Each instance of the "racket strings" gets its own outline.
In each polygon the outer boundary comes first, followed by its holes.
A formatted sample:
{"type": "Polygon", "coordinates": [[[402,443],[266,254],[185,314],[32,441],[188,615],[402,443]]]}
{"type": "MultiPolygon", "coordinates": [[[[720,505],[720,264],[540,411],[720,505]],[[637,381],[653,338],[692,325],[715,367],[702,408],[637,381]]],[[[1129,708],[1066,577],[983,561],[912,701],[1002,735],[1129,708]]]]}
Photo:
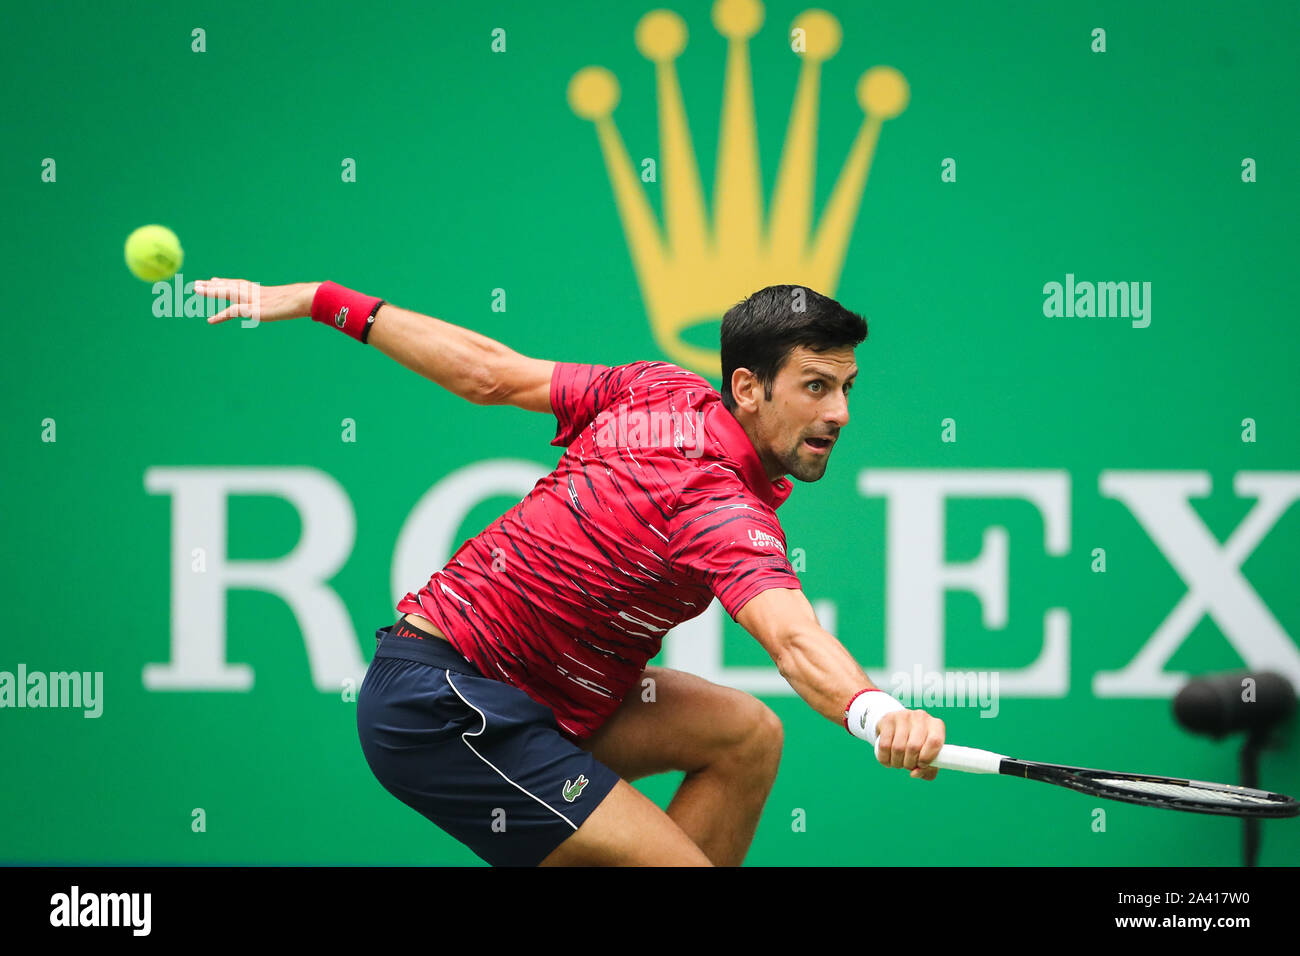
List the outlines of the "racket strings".
{"type": "Polygon", "coordinates": [[[1268,796],[1242,791],[1232,791],[1161,782],[1101,777],[1093,777],[1091,782],[1108,787],[1129,792],[1175,799],[1231,805],[1270,805],[1277,802],[1268,796]]]}

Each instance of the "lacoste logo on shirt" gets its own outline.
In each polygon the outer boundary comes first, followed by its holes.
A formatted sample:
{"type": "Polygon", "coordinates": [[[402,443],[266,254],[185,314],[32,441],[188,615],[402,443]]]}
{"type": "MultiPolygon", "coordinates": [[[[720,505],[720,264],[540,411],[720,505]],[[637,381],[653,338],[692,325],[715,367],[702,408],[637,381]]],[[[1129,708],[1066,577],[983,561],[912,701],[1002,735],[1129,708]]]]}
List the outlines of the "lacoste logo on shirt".
{"type": "Polygon", "coordinates": [[[579,797],[582,791],[589,782],[585,775],[580,774],[576,782],[567,780],[563,789],[562,794],[566,801],[572,803],[579,797]]]}

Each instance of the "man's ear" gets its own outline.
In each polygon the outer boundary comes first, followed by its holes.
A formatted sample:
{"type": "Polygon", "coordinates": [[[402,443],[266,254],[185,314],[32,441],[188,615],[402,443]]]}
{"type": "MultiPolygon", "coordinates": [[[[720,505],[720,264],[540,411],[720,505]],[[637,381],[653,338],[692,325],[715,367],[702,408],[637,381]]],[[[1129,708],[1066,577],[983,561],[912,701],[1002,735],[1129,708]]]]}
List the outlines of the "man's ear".
{"type": "Polygon", "coordinates": [[[762,392],[761,385],[753,372],[744,368],[738,368],[733,371],[731,382],[732,396],[738,409],[743,409],[751,414],[757,411],[760,396],[762,392]]]}

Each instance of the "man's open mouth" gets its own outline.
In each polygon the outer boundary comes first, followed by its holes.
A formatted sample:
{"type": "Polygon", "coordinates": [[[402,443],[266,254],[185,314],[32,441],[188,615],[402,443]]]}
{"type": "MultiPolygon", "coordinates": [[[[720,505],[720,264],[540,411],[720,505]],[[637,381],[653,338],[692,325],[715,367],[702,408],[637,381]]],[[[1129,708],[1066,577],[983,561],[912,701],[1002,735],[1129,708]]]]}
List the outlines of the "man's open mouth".
{"type": "Polygon", "coordinates": [[[827,437],[811,437],[805,439],[805,444],[815,451],[820,452],[825,452],[829,451],[835,441],[827,437]]]}

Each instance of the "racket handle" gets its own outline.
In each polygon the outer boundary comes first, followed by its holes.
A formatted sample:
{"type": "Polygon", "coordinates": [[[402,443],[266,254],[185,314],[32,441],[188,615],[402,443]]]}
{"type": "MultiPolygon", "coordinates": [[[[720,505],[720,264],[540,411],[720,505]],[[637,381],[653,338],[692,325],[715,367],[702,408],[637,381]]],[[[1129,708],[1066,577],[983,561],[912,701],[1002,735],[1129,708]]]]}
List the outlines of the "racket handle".
{"type": "MultiPolygon", "coordinates": [[[[972,773],[999,773],[1003,755],[975,748],[945,744],[929,766],[943,770],[953,770],[972,773]]],[[[879,744],[877,744],[876,753],[879,760],[879,744]]]]}
{"type": "Polygon", "coordinates": [[[936,758],[930,765],[935,768],[973,773],[999,773],[1001,762],[1005,759],[1004,755],[984,750],[956,745],[944,744],[936,758]]]}

